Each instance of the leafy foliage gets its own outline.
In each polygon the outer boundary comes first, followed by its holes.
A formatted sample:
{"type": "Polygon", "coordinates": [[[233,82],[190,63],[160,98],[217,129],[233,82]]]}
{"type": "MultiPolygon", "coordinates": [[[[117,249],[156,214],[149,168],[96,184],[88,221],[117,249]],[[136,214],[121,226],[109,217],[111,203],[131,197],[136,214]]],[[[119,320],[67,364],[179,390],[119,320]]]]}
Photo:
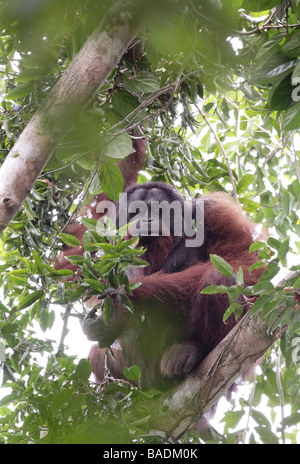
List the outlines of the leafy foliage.
{"type": "MultiPolygon", "coordinates": [[[[71,271],[55,271],[52,260],[63,243],[78,247],[77,241],[63,231],[70,217],[102,190],[115,201],[124,188],[120,172],[114,163],[132,151],[128,129],[140,123],[147,129],[148,163],[138,180],[161,180],[174,184],[188,197],[216,190],[234,194],[246,212],[271,232],[267,243],[257,241],[251,250],[259,253],[257,265],[267,267],[256,287],[244,289],[241,269],[237,274],[235,287],[207,288],[205,292],[227,292],[231,301],[224,320],[234,311],[238,318],[241,309],[238,299],[241,294],[256,298],[251,302],[253,314],[260,311],[271,327],[289,325],[274,350],[266,354],[256,379],[254,392],[246,382],[250,397],[233,399],[218,428],[223,424],[222,443],[274,443],[299,440],[299,358],[300,322],[299,301],[295,306],[295,293],[300,287],[299,277],[294,274],[287,289],[277,283],[290,270],[299,272],[300,231],[299,212],[300,182],[299,155],[299,104],[300,63],[299,30],[300,2],[275,0],[189,1],[140,2],[146,22],[145,29],[122,58],[88,108],[74,119],[73,127],[67,132],[22,208],[2,235],[0,245],[0,360],[4,385],[10,392],[0,400],[0,441],[7,443],[126,443],[160,440],[147,435],[147,403],[159,392],[143,392],[125,382],[108,382],[101,390],[90,381],[89,362],[69,357],[64,342],[67,332],[64,328],[59,350],[54,341],[47,338],[48,330],[60,321],[59,307],[67,306],[63,319],[82,318],[81,302],[110,288],[131,290],[124,271],[131,265],[146,265],[138,258],[142,253],[133,241],[124,244],[119,235],[96,229],[96,223],[87,218],[84,255],[69,257],[81,269],[71,282],[65,280],[71,271]],[[278,319],[278,308],[284,309],[278,319]]],[[[75,0],[29,3],[24,9],[20,0],[0,2],[0,22],[2,33],[0,41],[1,163],[36,110],[114,1],[75,0]]],[[[233,270],[216,255],[211,259],[220,272],[233,276],[233,270]]],[[[138,383],[139,369],[128,365],[126,376],[138,383]]],[[[104,309],[109,320],[112,306],[107,296],[104,309]]],[[[133,311],[124,293],[119,295],[129,310],[133,311]]]]}

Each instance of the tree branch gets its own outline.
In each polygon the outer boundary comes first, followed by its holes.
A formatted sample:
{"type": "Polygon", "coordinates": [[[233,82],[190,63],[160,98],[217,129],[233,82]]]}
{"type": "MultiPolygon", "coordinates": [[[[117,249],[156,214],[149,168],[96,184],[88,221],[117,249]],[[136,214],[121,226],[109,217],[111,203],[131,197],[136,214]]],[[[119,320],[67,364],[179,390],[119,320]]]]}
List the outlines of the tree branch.
{"type": "MultiPolygon", "coordinates": [[[[180,385],[163,396],[155,400],[151,406],[151,411],[155,411],[149,421],[149,429],[155,434],[158,430],[160,434],[164,434],[165,438],[176,440],[197,422],[220,398],[226,394],[235,381],[257,361],[275,342],[286,327],[276,328],[272,333],[266,323],[259,315],[252,316],[249,311],[233,329],[204,360],[195,371],[186,378],[180,385]]],[[[291,278],[300,273],[289,273],[280,286],[284,286],[291,278]]],[[[280,307],[279,311],[280,315],[285,308],[280,307]]]]}
{"type": "Polygon", "coordinates": [[[38,176],[51,156],[59,141],[67,129],[74,120],[74,116],[83,110],[91,100],[97,91],[104,83],[138,32],[138,22],[133,0],[126,0],[119,2],[110,9],[52,90],[43,105],[35,114],[20,136],[0,169],[0,233],[3,231],[20,208],[33,186],[38,176]]]}
{"type": "MultiPolygon", "coordinates": [[[[279,349],[276,355],[276,380],[279,396],[280,401],[281,421],[282,422],[284,418],[284,394],[281,382],[280,373],[280,362],[281,354],[280,349],[279,349]]],[[[281,434],[282,442],[284,445],[285,443],[285,434],[284,429],[282,424],[281,434]]]]}
{"type": "Polygon", "coordinates": [[[224,158],[226,163],[229,176],[232,187],[232,192],[233,196],[237,203],[238,204],[240,203],[239,202],[236,189],[235,182],[231,166],[229,160],[229,159],[219,138],[216,132],[208,119],[204,113],[199,107],[196,103],[195,106],[212,133],[221,152],[224,158]]]}
{"type": "Polygon", "coordinates": [[[64,341],[68,333],[68,322],[70,314],[72,309],[72,305],[70,304],[69,303],[66,307],[64,316],[63,317],[63,325],[62,329],[61,334],[59,345],[56,355],[56,357],[59,357],[63,355],[64,353],[64,341]]]}

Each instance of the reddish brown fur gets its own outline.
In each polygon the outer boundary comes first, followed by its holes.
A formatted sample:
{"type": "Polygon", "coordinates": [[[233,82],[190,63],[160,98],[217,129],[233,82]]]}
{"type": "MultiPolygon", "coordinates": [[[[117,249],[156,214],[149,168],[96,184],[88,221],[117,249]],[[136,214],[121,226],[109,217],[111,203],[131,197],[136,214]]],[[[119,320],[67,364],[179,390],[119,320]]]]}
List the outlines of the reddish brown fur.
{"type": "MultiPolygon", "coordinates": [[[[228,306],[228,296],[223,294],[211,295],[205,295],[200,293],[203,288],[212,285],[231,285],[231,281],[219,273],[210,261],[209,254],[215,254],[220,256],[230,263],[236,273],[242,266],[246,286],[251,286],[255,284],[263,272],[262,268],[256,269],[249,273],[249,268],[257,259],[256,253],[249,253],[249,248],[257,234],[255,224],[248,218],[244,214],[238,205],[227,195],[215,193],[205,197],[205,241],[203,246],[206,250],[206,257],[205,262],[200,262],[180,272],[169,274],[162,271],[145,276],[139,276],[136,280],[142,282],[141,286],[135,290],[133,300],[136,305],[146,300],[155,300],[165,304],[175,301],[176,305],[189,321],[189,332],[191,340],[201,340],[201,343],[207,347],[207,352],[211,351],[231,329],[236,323],[234,317],[230,318],[225,325],[222,321],[224,312],[228,306]]],[[[158,259],[162,260],[162,250],[157,250],[150,258],[150,264],[158,259]]]]}
{"type": "MultiPolygon", "coordinates": [[[[128,276],[132,282],[138,281],[143,284],[133,291],[132,301],[135,309],[133,317],[116,299],[114,315],[108,326],[104,325],[102,316],[90,321],[95,331],[85,330],[89,339],[98,341],[101,348],[94,344],[89,356],[95,376],[99,382],[103,381],[105,369],[105,351],[103,347],[108,346],[118,338],[122,349],[113,347],[114,358],[108,352],[107,359],[108,367],[114,377],[123,378],[123,367],[138,364],[142,371],[142,386],[147,387],[169,388],[170,384],[166,379],[182,376],[198,364],[224,337],[237,324],[233,315],[223,324],[223,315],[228,306],[227,294],[203,295],[200,290],[210,285],[231,285],[235,281],[220,274],[210,261],[210,254],[215,254],[224,258],[237,272],[241,265],[244,272],[245,285],[254,285],[263,271],[261,268],[249,272],[249,268],[256,260],[256,253],[249,254],[249,248],[253,241],[258,239],[255,224],[245,216],[238,205],[228,195],[216,193],[204,197],[204,244],[197,248],[184,248],[184,238],[162,237],[140,243],[147,248],[144,257],[149,263],[149,267],[130,270],[128,276]]],[[[145,155],[145,139],[140,139],[133,142],[135,152],[119,164],[126,188],[136,182],[138,172],[143,166],[145,155]]],[[[168,201],[183,199],[176,190],[165,184],[156,182],[128,188],[129,195],[140,187],[150,194],[152,190],[160,190],[168,201]]],[[[56,262],[56,268],[69,268],[76,270],[73,265],[63,258],[67,254],[82,254],[82,248],[66,248],[56,262]]],[[[97,203],[107,198],[104,193],[95,197],[93,203],[86,208],[85,215],[94,218],[100,217],[96,212],[97,203]]],[[[76,221],[67,231],[82,240],[86,228],[76,221]]]]}
{"type": "MultiPolygon", "coordinates": [[[[256,260],[256,253],[249,254],[249,247],[257,237],[256,226],[244,214],[236,203],[227,195],[217,193],[204,197],[204,242],[202,247],[187,249],[183,246],[184,236],[180,240],[180,244],[171,236],[152,239],[142,243],[146,248],[145,258],[149,263],[149,268],[129,271],[131,282],[138,281],[143,284],[133,291],[132,301],[135,309],[134,317],[116,300],[116,307],[113,318],[107,327],[104,323],[101,315],[95,320],[94,331],[85,331],[90,340],[97,340],[101,347],[108,346],[118,338],[123,351],[113,349],[115,358],[108,355],[108,366],[114,376],[123,377],[123,367],[138,364],[142,371],[142,386],[149,388],[169,388],[170,382],[165,379],[181,376],[193,368],[220,342],[236,323],[234,316],[230,317],[225,325],[223,321],[223,315],[228,306],[227,294],[203,295],[200,290],[210,285],[231,285],[235,279],[225,277],[219,273],[210,261],[210,254],[216,254],[228,261],[236,272],[241,266],[244,272],[245,285],[254,285],[262,273],[263,269],[255,269],[250,273],[249,268],[256,260]]],[[[162,191],[166,198],[177,199],[182,197],[168,185],[157,183],[149,183],[142,186],[131,187],[128,191],[130,196],[136,189],[143,189],[151,194],[152,189],[162,191]]],[[[93,347],[90,354],[93,370],[99,382],[103,380],[104,366],[104,348],[93,347]]]]}

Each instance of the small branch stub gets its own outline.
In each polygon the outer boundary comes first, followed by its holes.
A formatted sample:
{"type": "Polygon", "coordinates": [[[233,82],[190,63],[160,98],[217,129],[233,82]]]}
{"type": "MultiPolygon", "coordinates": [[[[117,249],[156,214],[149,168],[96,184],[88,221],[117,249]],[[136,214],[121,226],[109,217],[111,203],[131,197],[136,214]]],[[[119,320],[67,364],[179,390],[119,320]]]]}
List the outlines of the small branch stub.
{"type": "Polygon", "coordinates": [[[14,208],[15,205],[12,199],[8,198],[4,198],[3,201],[4,204],[6,208],[10,209],[14,208]]]}

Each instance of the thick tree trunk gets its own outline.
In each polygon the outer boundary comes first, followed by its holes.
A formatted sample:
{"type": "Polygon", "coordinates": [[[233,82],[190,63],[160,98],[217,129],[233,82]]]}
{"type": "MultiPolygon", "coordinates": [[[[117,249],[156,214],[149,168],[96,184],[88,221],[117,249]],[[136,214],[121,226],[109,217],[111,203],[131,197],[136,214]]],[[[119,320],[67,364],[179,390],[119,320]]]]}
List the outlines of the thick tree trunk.
{"type": "Polygon", "coordinates": [[[36,113],[20,136],[0,169],[0,233],[4,230],[21,206],[32,188],[38,176],[51,156],[59,141],[78,113],[83,110],[106,80],[136,35],[138,28],[138,22],[132,1],[123,0],[113,7],[106,15],[50,93],[43,105],[36,113]]]}

